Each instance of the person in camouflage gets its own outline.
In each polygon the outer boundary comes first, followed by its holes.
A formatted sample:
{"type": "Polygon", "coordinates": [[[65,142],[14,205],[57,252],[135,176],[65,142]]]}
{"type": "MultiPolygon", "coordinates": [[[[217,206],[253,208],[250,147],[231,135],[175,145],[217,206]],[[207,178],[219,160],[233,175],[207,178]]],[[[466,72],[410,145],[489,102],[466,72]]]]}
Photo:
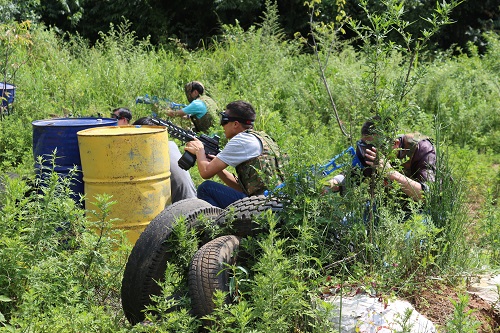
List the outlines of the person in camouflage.
{"type": "MultiPolygon", "coordinates": [[[[419,201],[423,199],[425,194],[429,189],[429,183],[435,181],[436,154],[434,146],[429,138],[417,132],[400,135],[394,140],[392,148],[397,151],[396,157],[403,161],[401,172],[393,168],[389,161],[383,158],[379,158],[377,163],[377,148],[369,144],[374,141],[377,134],[375,124],[378,118],[364,122],[361,131],[361,141],[365,147],[363,154],[365,161],[368,166],[385,173],[388,185],[392,181],[399,183],[404,194],[415,201],[419,201]]],[[[340,186],[344,183],[344,175],[336,175],[330,182],[330,187],[334,190],[338,190],[340,186]]]]}
{"type": "Polygon", "coordinates": [[[187,143],[185,150],[197,156],[197,166],[202,179],[209,179],[216,175],[227,185],[208,180],[202,183],[197,190],[197,197],[215,206],[225,208],[235,201],[250,196],[263,194],[273,177],[278,177],[278,183],[283,181],[282,155],[278,146],[270,136],[263,132],[252,130],[256,115],[252,105],[244,101],[235,101],[227,105],[225,111],[220,114],[220,123],[224,130],[225,136],[229,141],[221,152],[215,156],[206,157],[203,145],[200,140],[194,140],[187,143]],[[225,169],[229,166],[235,167],[237,177],[225,169]]]}
{"type": "Polygon", "coordinates": [[[185,85],[185,94],[190,104],[187,106],[178,110],[174,110],[170,109],[166,111],[169,117],[183,117],[188,116],[191,120],[194,126],[194,132],[203,132],[207,133],[214,124],[215,120],[217,117],[217,105],[214,100],[205,94],[205,89],[202,83],[197,81],[192,81],[185,85]]]}

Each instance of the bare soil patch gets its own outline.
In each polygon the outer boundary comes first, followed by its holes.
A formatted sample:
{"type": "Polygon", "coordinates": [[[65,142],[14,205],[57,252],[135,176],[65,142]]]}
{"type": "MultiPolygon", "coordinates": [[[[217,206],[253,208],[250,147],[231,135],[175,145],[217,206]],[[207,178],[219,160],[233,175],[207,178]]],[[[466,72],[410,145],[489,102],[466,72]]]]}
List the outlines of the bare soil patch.
{"type": "MultiPolygon", "coordinates": [[[[451,301],[452,300],[458,301],[458,294],[466,292],[455,287],[436,282],[431,284],[430,287],[421,290],[407,299],[413,304],[417,311],[433,322],[434,324],[438,326],[440,331],[444,331],[445,326],[452,316],[455,309],[451,301]]],[[[469,306],[467,310],[473,309],[471,316],[481,323],[478,333],[500,332],[500,314],[497,309],[494,309],[490,303],[482,299],[478,296],[474,294],[470,294],[469,306]]]]}

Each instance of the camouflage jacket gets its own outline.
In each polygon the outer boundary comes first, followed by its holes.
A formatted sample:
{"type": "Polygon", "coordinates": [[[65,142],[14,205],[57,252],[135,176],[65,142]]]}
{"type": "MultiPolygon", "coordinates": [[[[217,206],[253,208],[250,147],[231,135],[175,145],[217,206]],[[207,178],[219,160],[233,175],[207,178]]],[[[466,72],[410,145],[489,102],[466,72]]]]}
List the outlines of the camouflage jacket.
{"type": "Polygon", "coordinates": [[[214,125],[215,119],[217,119],[217,105],[213,99],[204,95],[202,95],[198,98],[205,103],[207,109],[207,113],[199,119],[195,117],[190,117],[190,118],[194,125],[196,132],[208,132],[210,128],[214,125]]]}

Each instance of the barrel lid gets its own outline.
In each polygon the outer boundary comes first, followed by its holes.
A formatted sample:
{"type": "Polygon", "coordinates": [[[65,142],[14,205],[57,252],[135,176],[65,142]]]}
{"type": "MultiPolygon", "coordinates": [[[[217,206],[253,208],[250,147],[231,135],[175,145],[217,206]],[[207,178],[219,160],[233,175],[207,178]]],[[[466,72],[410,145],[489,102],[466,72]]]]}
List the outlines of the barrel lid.
{"type": "Polygon", "coordinates": [[[107,118],[98,118],[89,117],[85,118],[56,118],[41,120],[37,120],[32,122],[32,126],[41,126],[39,127],[48,126],[59,127],[84,126],[112,126],[117,124],[117,119],[107,118]]]}
{"type": "Polygon", "coordinates": [[[0,89],[15,89],[15,86],[11,84],[4,82],[0,82],[0,89]]]}
{"type": "Polygon", "coordinates": [[[162,126],[146,126],[142,125],[140,126],[128,125],[123,126],[96,127],[83,130],[77,132],[77,136],[102,136],[125,135],[135,135],[155,133],[166,132],[166,128],[162,126]]]}

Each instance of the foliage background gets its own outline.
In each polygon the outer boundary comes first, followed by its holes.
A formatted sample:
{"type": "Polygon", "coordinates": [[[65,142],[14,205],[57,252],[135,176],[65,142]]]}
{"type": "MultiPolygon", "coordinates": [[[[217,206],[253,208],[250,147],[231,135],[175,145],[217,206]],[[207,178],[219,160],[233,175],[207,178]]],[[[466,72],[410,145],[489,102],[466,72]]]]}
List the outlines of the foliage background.
{"type": "MultiPolygon", "coordinates": [[[[210,1],[174,0],[167,2],[156,0],[116,1],[82,0],[59,0],[55,1],[41,0],[0,0],[0,22],[7,22],[12,19],[22,21],[27,19],[56,28],[60,34],[67,32],[73,34],[77,33],[88,39],[93,43],[99,39],[99,32],[109,32],[109,21],[117,24],[124,19],[131,21],[131,28],[141,39],[150,37],[153,44],[169,45],[169,40],[177,40],[191,48],[201,47],[211,44],[213,40],[223,36],[223,24],[239,24],[245,29],[262,20],[263,14],[266,10],[266,0],[249,0],[245,1],[225,0],[210,1]]],[[[465,50],[467,42],[472,41],[483,50],[486,44],[481,35],[487,31],[500,31],[500,8],[497,0],[476,1],[466,0],[454,10],[451,17],[456,23],[452,26],[445,27],[432,40],[432,45],[445,50],[455,45],[465,50]]],[[[277,0],[277,8],[280,14],[279,21],[287,38],[292,38],[297,31],[307,37],[309,30],[309,16],[303,0],[277,0]]],[[[316,20],[326,23],[331,22],[343,11],[349,16],[366,21],[358,0],[322,0],[318,4],[323,13],[316,20]]],[[[405,19],[413,23],[409,29],[414,36],[422,29],[421,17],[429,17],[436,1],[428,0],[405,0],[406,8],[405,19]]],[[[372,11],[381,10],[384,6],[382,1],[370,0],[369,5],[372,11]]],[[[346,40],[353,36],[348,33],[346,40]]]]}

